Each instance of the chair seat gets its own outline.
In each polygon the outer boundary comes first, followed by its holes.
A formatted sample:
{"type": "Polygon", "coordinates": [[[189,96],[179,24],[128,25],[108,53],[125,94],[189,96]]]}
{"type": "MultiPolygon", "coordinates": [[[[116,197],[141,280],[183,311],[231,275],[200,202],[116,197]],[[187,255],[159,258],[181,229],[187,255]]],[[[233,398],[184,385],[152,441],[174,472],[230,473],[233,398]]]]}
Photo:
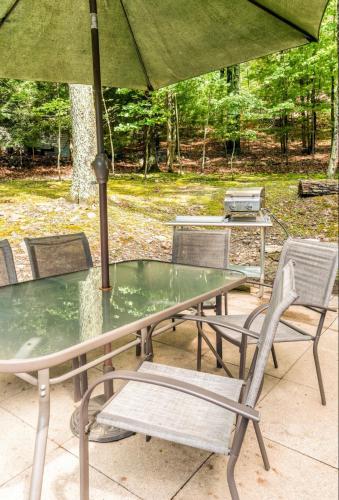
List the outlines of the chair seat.
{"type": "MultiPolygon", "coordinates": [[[[230,438],[235,420],[235,413],[229,411],[197,398],[175,390],[139,382],[129,381],[102,410],[97,416],[97,422],[143,434],[210,451],[223,454],[229,454],[230,438]]],[[[238,402],[243,381],[235,379],[149,362],[144,362],[137,371],[165,376],[199,386],[238,402]]]]}
{"type": "MultiPolygon", "coordinates": [[[[277,331],[275,335],[274,342],[285,342],[308,341],[314,338],[310,335],[303,335],[292,328],[280,322],[277,331]]],[[[243,327],[248,315],[229,315],[227,316],[213,316],[213,320],[227,323],[231,323],[243,327]]],[[[241,342],[242,335],[238,332],[233,331],[229,328],[217,327],[218,330],[234,341],[241,342]]],[[[260,314],[255,319],[251,325],[249,330],[260,333],[265,316],[264,314],[260,314]]],[[[255,344],[257,340],[248,336],[248,344],[255,344]]]]}

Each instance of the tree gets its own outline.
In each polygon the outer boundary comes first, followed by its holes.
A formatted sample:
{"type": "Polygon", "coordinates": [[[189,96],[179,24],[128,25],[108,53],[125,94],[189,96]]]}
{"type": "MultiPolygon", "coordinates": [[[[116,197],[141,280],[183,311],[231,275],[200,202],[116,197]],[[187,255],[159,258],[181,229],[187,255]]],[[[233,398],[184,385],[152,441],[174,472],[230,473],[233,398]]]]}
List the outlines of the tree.
{"type": "MultiPolygon", "coordinates": [[[[333,108],[334,108],[334,122],[332,140],[331,154],[328,169],[327,174],[329,178],[333,178],[337,172],[339,159],[339,96],[339,81],[338,74],[337,72],[336,97],[333,108]]],[[[337,61],[339,65],[339,0],[337,0],[337,61]]]]}
{"type": "Polygon", "coordinates": [[[72,141],[73,174],[72,178],[71,193],[72,198],[78,202],[92,200],[96,195],[97,190],[95,176],[91,165],[96,153],[96,133],[95,114],[92,87],[87,85],[74,84],[70,84],[69,89],[71,109],[72,141]]]}
{"type": "Polygon", "coordinates": [[[167,171],[173,173],[173,165],[175,160],[176,144],[176,115],[174,95],[172,89],[169,89],[166,96],[167,114],[167,144],[166,165],[167,171]]]}

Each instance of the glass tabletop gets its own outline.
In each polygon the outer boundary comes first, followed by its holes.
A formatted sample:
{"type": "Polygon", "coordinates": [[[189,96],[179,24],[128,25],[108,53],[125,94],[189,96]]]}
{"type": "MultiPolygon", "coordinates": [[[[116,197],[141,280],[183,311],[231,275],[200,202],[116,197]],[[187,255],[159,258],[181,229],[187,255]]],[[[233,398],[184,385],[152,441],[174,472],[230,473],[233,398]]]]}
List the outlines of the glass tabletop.
{"type": "Polygon", "coordinates": [[[34,358],[49,355],[111,331],[119,327],[162,311],[241,279],[241,273],[235,271],[195,267],[155,261],[140,260],[117,263],[110,265],[110,276],[112,291],[103,293],[100,289],[101,277],[101,269],[97,268],[55,277],[20,283],[0,288],[0,360],[23,359],[34,358]]]}

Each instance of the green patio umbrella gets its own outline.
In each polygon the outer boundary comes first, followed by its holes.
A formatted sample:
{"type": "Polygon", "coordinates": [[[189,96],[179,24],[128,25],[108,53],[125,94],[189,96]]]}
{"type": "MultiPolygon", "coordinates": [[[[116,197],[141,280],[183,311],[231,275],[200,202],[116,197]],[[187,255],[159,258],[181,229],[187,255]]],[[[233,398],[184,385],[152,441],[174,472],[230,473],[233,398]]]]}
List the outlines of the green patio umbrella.
{"type": "Polygon", "coordinates": [[[93,163],[99,185],[102,262],[102,289],[109,289],[108,258],[107,201],[108,160],[104,151],[102,119],[101,85],[152,90],[211,71],[317,40],[321,22],[328,0],[93,0],[0,0],[0,77],[7,78],[93,84],[96,110],[98,155],[93,163]]]}

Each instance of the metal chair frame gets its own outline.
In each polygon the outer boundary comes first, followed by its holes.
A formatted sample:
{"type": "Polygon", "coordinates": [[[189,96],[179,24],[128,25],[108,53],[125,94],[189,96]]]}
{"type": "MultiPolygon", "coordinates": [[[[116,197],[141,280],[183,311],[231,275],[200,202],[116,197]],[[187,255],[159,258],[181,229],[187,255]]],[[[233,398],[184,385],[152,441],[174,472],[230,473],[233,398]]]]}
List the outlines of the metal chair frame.
{"type": "MultiPolygon", "coordinates": [[[[224,397],[214,392],[174,378],[147,373],[128,371],[116,371],[103,376],[94,383],[85,394],[80,407],[80,500],[89,500],[89,459],[88,436],[91,424],[88,418],[88,407],[91,394],[96,387],[108,380],[115,380],[134,381],[157,386],[184,393],[218,406],[235,414],[237,418],[233,440],[228,452],[229,456],[227,468],[227,478],[232,500],[240,500],[234,477],[234,469],[237,462],[249,421],[253,422],[266,469],[268,469],[269,465],[259,425],[260,416],[255,407],[262,389],[264,377],[264,371],[274,337],[281,315],[297,298],[294,283],[293,261],[290,261],[283,270],[280,286],[275,289],[260,335],[249,330],[241,329],[244,336],[249,336],[259,340],[251,365],[247,379],[243,386],[243,390],[238,401],[224,397]]],[[[152,360],[153,356],[152,339],[153,328],[148,331],[145,343],[146,360],[152,360]]],[[[145,441],[150,441],[151,435],[147,435],[145,441]]]]}
{"type": "MultiPolygon", "coordinates": [[[[86,265],[86,269],[93,267],[93,263],[88,240],[84,232],[62,235],[58,235],[34,238],[26,238],[24,239],[29,257],[33,279],[37,279],[49,276],[42,274],[39,268],[39,260],[36,253],[35,248],[39,246],[51,247],[60,246],[77,241],[81,243],[83,249],[83,253],[85,257],[86,265]]],[[[87,372],[84,372],[79,375],[74,376],[73,380],[74,392],[74,402],[78,402],[81,398],[88,388],[88,383],[87,372]]],[[[86,355],[83,355],[78,358],[74,358],[72,361],[72,369],[74,370],[86,364],[86,355]]],[[[75,272],[84,269],[76,269],[71,270],[75,272]]],[[[50,276],[54,276],[62,273],[52,274],[50,276]]]]}
{"type": "MultiPolygon", "coordinates": [[[[50,247],[65,245],[74,241],[79,241],[82,245],[87,267],[88,268],[93,267],[93,263],[89,245],[86,235],[82,232],[78,233],[63,235],[59,235],[34,238],[24,238],[24,242],[25,242],[30,261],[33,279],[37,279],[48,276],[42,275],[39,269],[39,261],[37,257],[35,247],[40,246],[52,246],[50,247]]],[[[81,270],[83,269],[76,269],[73,271],[81,270]]]]}
{"type": "MultiPolygon", "coordinates": [[[[313,246],[315,255],[319,250],[323,252],[323,259],[325,263],[328,278],[325,282],[322,290],[322,296],[317,303],[308,303],[307,277],[301,268],[296,276],[296,284],[299,297],[297,302],[292,305],[294,306],[303,307],[319,314],[319,319],[315,335],[313,336],[289,322],[283,319],[279,320],[281,324],[287,326],[299,334],[304,335],[306,339],[297,341],[309,341],[313,342],[313,353],[322,406],[326,404],[326,399],[318,352],[318,345],[322,332],[327,312],[337,310],[328,306],[336,275],[338,263],[338,251],[334,245],[325,243],[321,243],[315,240],[301,240],[289,238],[285,243],[281,256],[277,273],[276,280],[279,276],[283,265],[291,252],[299,254],[298,258],[300,261],[295,263],[297,271],[303,264],[301,263],[311,257],[307,254],[307,250],[311,251],[313,246]],[[298,283],[305,279],[307,283],[298,283]]],[[[237,346],[240,352],[240,361],[239,378],[244,378],[247,352],[248,340],[246,336],[242,336],[240,341],[234,339],[227,335],[223,329],[230,328],[230,323],[218,320],[218,318],[212,317],[182,315],[180,317],[186,321],[189,320],[197,322],[198,332],[199,337],[203,338],[210,348],[221,365],[222,358],[222,350],[218,349],[216,350],[211,348],[211,343],[206,341],[207,337],[202,332],[202,324],[208,324],[216,333],[220,337],[237,346]]],[[[254,320],[261,314],[268,310],[269,304],[265,304],[259,306],[250,313],[242,326],[246,329],[250,328],[254,320]]],[[[275,368],[278,368],[277,357],[273,343],[271,351],[275,368]]],[[[198,369],[201,369],[201,347],[197,362],[198,369]]],[[[289,342],[293,342],[293,340],[288,340],[280,341],[274,338],[274,343],[289,342]]],[[[241,333],[241,329],[237,329],[233,324],[232,329],[241,333]]],[[[273,287],[270,285],[264,285],[274,290],[275,283],[273,287]]],[[[231,315],[227,319],[231,320],[231,315]]]]}
{"type": "Polygon", "coordinates": [[[8,278],[8,281],[2,285],[0,286],[4,286],[8,284],[12,284],[17,283],[17,277],[13,255],[11,247],[8,240],[6,239],[0,241],[0,251],[3,255],[7,274],[8,278]]]}

